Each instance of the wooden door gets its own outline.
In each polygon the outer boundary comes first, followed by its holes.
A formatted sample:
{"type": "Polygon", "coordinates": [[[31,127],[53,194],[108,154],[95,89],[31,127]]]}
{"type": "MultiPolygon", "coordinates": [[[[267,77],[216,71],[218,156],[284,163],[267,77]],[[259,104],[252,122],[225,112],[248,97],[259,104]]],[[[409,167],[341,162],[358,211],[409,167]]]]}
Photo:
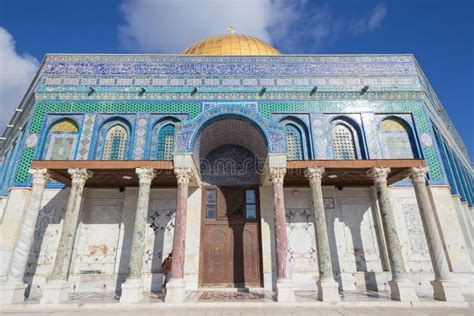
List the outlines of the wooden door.
{"type": "Polygon", "coordinates": [[[258,192],[256,188],[236,187],[214,187],[205,188],[203,199],[203,221],[201,244],[201,285],[216,287],[238,287],[261,286],[261,263],[259,214],[258,205],[258,192]]]}

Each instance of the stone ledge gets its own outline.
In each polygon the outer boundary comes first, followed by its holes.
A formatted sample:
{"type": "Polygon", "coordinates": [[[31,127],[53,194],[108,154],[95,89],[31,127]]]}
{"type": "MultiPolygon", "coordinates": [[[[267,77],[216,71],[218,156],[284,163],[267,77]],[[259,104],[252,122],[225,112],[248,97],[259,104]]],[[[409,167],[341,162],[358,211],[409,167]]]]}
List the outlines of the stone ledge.
{"type": "Polygon", "coordinates": [[[86,310],[103,309],[118,310],[142,308],[147,309],[168,308],[172,307],[179,308],[199,308],[222,307],[269,307],[273,308],[277,307],[323,307],[358,308],[362,307],[367,308],[430,308],[466,308],[470,306],[468,302],[419,301],[415,302],[383,301],[379,302],[373,301],[357,301],[323,302],[319,301],[303,302],[192,302],[174,303],[152,302],[144,302],[132,304],[108,303],[95,303],[73,302],[69,301],[62,304],[52,304],[44,305],[27,303],[10,305],[0,305],[0,312],[38,311],[42,310],[46,311],[75,310],[86,310]]]}

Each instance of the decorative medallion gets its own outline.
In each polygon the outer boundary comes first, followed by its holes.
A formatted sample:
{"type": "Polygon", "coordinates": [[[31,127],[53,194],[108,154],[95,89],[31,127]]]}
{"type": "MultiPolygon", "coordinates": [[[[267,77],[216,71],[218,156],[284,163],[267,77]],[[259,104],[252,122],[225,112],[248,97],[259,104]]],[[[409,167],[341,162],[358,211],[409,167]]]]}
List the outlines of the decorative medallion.
{"type": "Polygon", "coordinates": [[[422,143],[427,147],[431,147],[433,145],[433,141],[431,136],[430,134],[425,132],[426,133],[422,133],[420,138],[422,143]]]}
{"type": "Polygon", "coordinates": [[[38,135],[36,134],[30,134],[26,140],[25,144],[27,148],[32,148],[36,146],[38,142],[38,135]]]}
{"type": "Polygon", "coordinates": [[[324,198],[323,199],[324,208],[326,209],[333,209],[335,208],[334,199],[335,198],[329,197],[326,197],[324,198]]]}

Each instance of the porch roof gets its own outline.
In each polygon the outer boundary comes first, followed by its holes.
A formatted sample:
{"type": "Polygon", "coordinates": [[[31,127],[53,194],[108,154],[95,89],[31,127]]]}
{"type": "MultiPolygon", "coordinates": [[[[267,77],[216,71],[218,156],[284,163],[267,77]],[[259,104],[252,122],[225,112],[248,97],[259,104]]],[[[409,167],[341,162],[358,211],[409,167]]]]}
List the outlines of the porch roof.
{"type": "Polygon", "coordinates": [[[138,177],[135,171],[136,168],[151,168],[155,169],[157,174],[152,182],[152,186],[177,186],[176,176],[174,174],[174,166],[172,161],[129,160],[119,161],[78,160],[36,160],[32,162],[32,168],[44,168],[48,169],[52,179],[63,183],[66,185],[71,185],[71,179],[67,171],[70,168],[84,168],[92,172],[93,176],[86,181],[86,187],[130,187],[139,185],[138,177]]]}
{"type": "Polygon", "coordinates": [[[408,177],[409,167],[425,167],[425,161],[420,159],[394,160],[378,159],[372,160],[314,160],[292,161],[287,161],[287,174],[283,183],[288,186],[309,185],[309,181],[304,175],[305,169],[309,167],[325,167],[325,172],[322,179],[322,185],[347,186],[369,186],[373,185],[373,180],[369,178],[366,174],[368,170],[374,167],[379,167],[390,168],[391,171],[387,179],[388,184],[392,184],[405,178],[408,177]]]}
{"type": "MultiPolygon", "coordinates": [[[[31,168],[44,168],[48,169],[52,179],[70,185],[71,179],[67,171],[70,168],[84,168],[93,172],[93,176],[85,182],[87,187],[122,187],[139,186],[138,177],[135,172],[135,168],[154,168],[158,175],[153,179],[152,186],[173,187],[177,185],[173,161],[130,160],[122,161],[72,160],[64,161],[60,160],[34,160],[31,168]]],[[[334,186],[370,186],[374,183],[365,173],[373,167],[387,167],[391,169],[387,182],[391,184],[408,177],[409,167],[425,167],[425,161],[420,159],[410,160],[378,160],[315,160],[287,161],[287,174],[284,181],[285,186],[309,186],[309,181],[304,175],[305,169],[309,167],[324,167],[326,171],[323,176],[322,184],[334,186]]]]}

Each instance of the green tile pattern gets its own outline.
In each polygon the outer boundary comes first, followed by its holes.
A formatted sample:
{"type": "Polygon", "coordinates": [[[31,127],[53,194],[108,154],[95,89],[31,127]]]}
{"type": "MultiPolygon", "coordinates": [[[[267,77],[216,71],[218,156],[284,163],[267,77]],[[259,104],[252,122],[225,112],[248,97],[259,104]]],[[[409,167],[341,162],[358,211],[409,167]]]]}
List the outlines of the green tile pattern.
{"type": "MultiPolygon", "coordinates": [[[[35,106],[31,124],[29,134],[41,133],[45,113],[55,113],[102,112],[111,112],[126,113],[151,112],[188,113],[192,119],[200,113],[202,104],[200,101],[148,101],[144,102],[136,101],[38,101],[35,106]]],[[[396,100],[394,101],[370,101],[365,104],[355,101],[262,101],[258,103],[259,112],[265,117],[270,118],[272,113],[279,112],[349,112],[372,111],[378,113],[412,113],[414,118],[418,134],[425,133],[432,135],[431,127],[424,113],[422,101],[414,100],[396,100]]],[[[427,147],[422,145],[423,153],[430,169],[430,179],[434,181],[443,181],[443,175],[436,151],[434,146],[427,147]]],[[[28,170],[35,155],[36,148],[26,148],[23,153],[15,182],[23,183],[28,181],[28,170]]]]}
{"type": "MultiPolygon", "coordinates": [[[[79,101],[38,101],[35,105],[32,118],[32,123],[29,130],[29,134],[37,134],[41,132],[44,122],[45,113],[59,113],[98,112],[96,111],[105,112],[133,113],[142,112],[175,113],[188,113],[192,119],[198,115],[201,110],[201,102],[191,101],[162,101],[156,102],[150,101],[146,102],[130,101],[95,101],[91,102],[79,101]]],[[[26,148],[23,153],[15,182],[22,183],[29,180],[28,170],[35,155],[36,147],[34,148],[26,148]]]]}
{"type": "MultiPolygon", "coordinates": [[[[337,112],[341,113],[348,112],[354,113],[359,111],[368,110],[360,103],[356,101],[294,101],[266,102],[259,102],[258,108],[260,113],[265,117],[270,118],[272,113],[279,112],[283,112],[287,113],[294,112],[337,112]]],[[[423,102],[415,100],[397,100],[395,101],[371,101],[367,104],[367,108],[371,111],[378,113],[412,113],[414,118],[418,134],[425,133],[433,134],[428,120],[423,111],[423,102]]],[[[436,181],[443,181],[444,179],[440,163],[434,146],[428,147],[422,145],[423,155],[427,162],[430,171],[429,175],[431,180],[436,181]]]]}

